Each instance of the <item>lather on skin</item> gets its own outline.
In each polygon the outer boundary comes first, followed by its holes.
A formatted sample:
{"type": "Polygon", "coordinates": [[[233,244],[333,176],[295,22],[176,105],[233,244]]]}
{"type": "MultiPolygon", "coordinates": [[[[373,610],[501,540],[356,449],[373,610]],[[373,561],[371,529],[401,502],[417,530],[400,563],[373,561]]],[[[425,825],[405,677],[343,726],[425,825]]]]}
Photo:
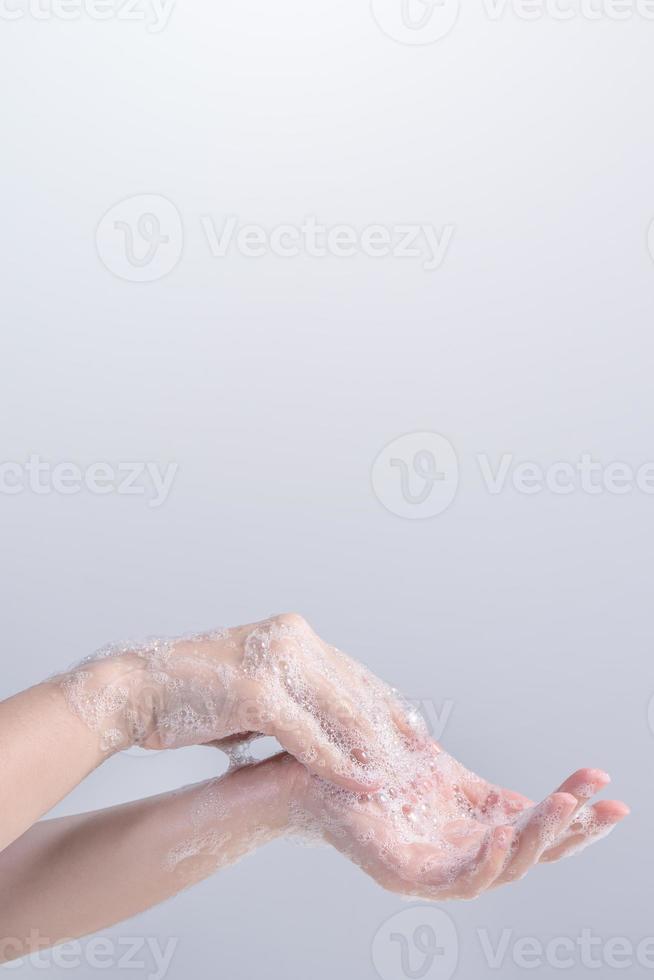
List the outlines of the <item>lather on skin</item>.
{"type": "Polygon", "coordinates": [[[0,821],[0,934],[5,939],[0,961],[23,957],[37,941],[39,948],[98,931],[161,902],[269,840],[288,833],[311,832],[333,844],[389,890],[427,899],[469,898],[523,876],[535,863],[557,860],[602,837],[629,812],[622,802],[588,802],[609,780],[600,770],[580,770],[537,807],[524,796],[491,785],[445,754],[407,714],[393,692],[349,658],[320,641],[300,617],[290,616],[199,638],[157,645],[154,660],[151,647],[116,649],[54,682],[46,682],[0,704],[0,778],[6,790],[0,821]],[[131,744],[164,747],[218,740],[264,730],[301,758],[285,753],[204,784],[88,814],[34,823],[106,758],[131,744]],[[390,744],[396,747],[397,780],[380,757],[390,744]]]}

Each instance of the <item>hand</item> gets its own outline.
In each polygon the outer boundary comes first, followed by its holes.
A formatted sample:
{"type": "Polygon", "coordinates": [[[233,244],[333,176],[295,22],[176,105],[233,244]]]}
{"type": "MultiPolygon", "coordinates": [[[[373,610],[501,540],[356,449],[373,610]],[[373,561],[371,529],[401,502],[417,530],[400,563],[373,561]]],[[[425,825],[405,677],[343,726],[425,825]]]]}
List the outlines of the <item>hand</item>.
{"type": "MultiPolygon", "coordinates": [[[[625,803],[619,801],[603,800],[591,805],[589,801],[610,784],[610,777],[606,772],[596,769],[584,768],[576,772],[562,783],[554,795],[567,794],[575,799],[571,817],[554,842],[545,847],[538,859],[540,863],[549,863],[577,853],[606,836],[630,812],[625,803]]],[[[533,819],[537,804],[522,794],[493,785],[456,762],[459,772],[459,779],[468,800],[481,821],[496,826],[504,817],[517,829],[521,831],[526,821],[533,819]]],[[[498,885],[522,877],[529,868],[523,868],[523,862],[512,862],[494,884],[498,885]]]]}
{"type": "Polygon", "coordinates": [[[152,749],[174,748],[260,733],[275,736],[283,747],[314,773],[356,792],[373,790],[381,784],[379,770],[389,737],[412,731],[410,712],[393,691],[346,655],[321,640],[300,615],[281,615],[261,623],[177,640],[154,640],[142,645],[112,646],[88,659],[62,680],[69,704],[100,734],[106,749],[115,751],[136,744],[152,749]]]}
{"type": "Polygon", "coordinates": [[[305,774],[296,776],[296,808],[298,827],[311,828],[354,861],[385,888],[409,896],[433,900],[475,898],[487,890],[522,878],[535,863],[555,860],[575,852],[605,836],[629,811],[623,803],[608,801],[589,806],[587,801],[610,780],[599,770],[580,770],[537,806],[520,794],[488,784],[432,744],[417,754],[421,760],[395,759],[400,778],[377,794],[357,797],[305,774]]]}

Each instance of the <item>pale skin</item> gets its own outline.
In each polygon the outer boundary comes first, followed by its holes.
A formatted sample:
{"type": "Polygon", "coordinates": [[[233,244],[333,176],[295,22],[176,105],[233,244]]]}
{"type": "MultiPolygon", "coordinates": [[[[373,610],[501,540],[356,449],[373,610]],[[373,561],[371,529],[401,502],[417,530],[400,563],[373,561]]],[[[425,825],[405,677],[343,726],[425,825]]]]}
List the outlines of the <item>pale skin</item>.
{"type": "MultiPolygon", "coordinates": [[[[433,773],[418,785],[401,787],[403,810],[438,813],[438,828],[428,841],[408,842],[380,803],[384,789],[374,768],[376,719],[370,715],[370,676],[354,662],[318,639],[301,617],[278,617],[261,625],[265,636],[273,636],[275,656],[301,668],[313,693],[306,703],[320,705],[318,714],[293,710],[293,726],[280,710],[264,713],[252,706],[281,691],[277,680],[264,670],[240,672],[245,655],[244,640],[255,628],[245,627],[174,651],[180,678],[197,669],[205,683],[219,684],[220,673],[203,667],[226,659],[236,671],[236,703],[210,732],[202,726],[197,740],[204,743],[242,735],[246,729],[274,734],[288,752],[229,773],[220,780],[97,812],[36,822],[109,756],[130,744],[126,741],[108,751],[96,731],[74,713],[60,685],[41,684],[0,704],[0,781],[8,788],[0,816],[0,936],[6,937],[0,961],[19,958],[37,949],[98,931],[154,906],[271,839],[295,832],[298,818],[320,817],[321,836],[352,859],[385,888],[411,896],[435,900],[470,898],[524,876],[535,864],[558,860],[601,837],[629,813],[627,806],[616,801],[589,802],[610,780],[601,770],[584,769],[574,774],[538,806],[522,795],[493,786],[448,757],[433,742],[428,749],[434,758],[433,773]],[[330,657],[326,672],[309,658],[330,657]],[[338,785],[337,806],[328,787],[338,785]],[[342,788],[351,805],[342,806],[342,788]]],[[[148,712],[162,713],[165,696],[153,697],[152,676],[145,678],[137,658],[129,653],[92,664],[93,689],[119,684],[129,691],[130,718],[139,717],[139,743],[155,749],[165,745],[160,725],[148,712]]],[[[375,702],[410,747],[426,738],[408,723],[401,704],[380,681],[375,702]]],[[[127,740],[132,727],[120,729],[127,740]]]]}

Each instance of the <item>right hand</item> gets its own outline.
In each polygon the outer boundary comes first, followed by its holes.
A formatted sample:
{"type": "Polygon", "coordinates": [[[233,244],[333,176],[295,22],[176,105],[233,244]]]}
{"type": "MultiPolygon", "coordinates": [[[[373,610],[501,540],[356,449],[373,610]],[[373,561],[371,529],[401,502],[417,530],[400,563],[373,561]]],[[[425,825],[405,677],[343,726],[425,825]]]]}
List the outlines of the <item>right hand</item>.
{"type": "Polygon", "coordinates": [[[421,722],[395,692],[355,661],[320,639],[300,615],[286,614],[252,625],[175,640],[154,640],[139,646],[111,647],[86,661],[63,681],[71,705],[111,742],[115,751],[136,744],[149,749],[173,748],[259,734],[275,736],[282,746],[313,773],[354,792],[370,792],[383,783],[382,766],[396,745],[427,739],[421,722]]]}

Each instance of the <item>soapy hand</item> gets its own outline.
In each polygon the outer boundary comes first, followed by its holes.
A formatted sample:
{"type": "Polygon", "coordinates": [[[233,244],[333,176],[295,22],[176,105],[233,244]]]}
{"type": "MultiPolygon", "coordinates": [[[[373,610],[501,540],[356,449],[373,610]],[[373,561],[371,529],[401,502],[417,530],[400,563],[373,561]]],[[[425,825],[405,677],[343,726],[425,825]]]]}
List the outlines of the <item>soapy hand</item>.
{"type": "Polygon", "coordinates": [[[259,733],[275,736],[288,753],[287,764],[296,770],[291,808],[295,829],[324,837],[388,889],[425,899],[472,898],[491,888],[522,878],[535,863],[557,860],[605,836],[629,811],[621,802],[589,803],[589,799],[609,782],[600,770],[581,770],[537,805],[523,795],[493,785],[462,766],[432,741],[422,720],[397,693],[353,660],[320,639],[301,616],[290,614],[242,627],[178,639],[114,646],[95,655],[60,680],[69,705],[98,733],[106,752],[137,744],[152,750],[210,743],[228,747],[259,733]]]}
{"type": "Polygon", "coordinates": [[[607,835],[630,812],[622,802],[604,801],[591,806],[588,800],[609,782],[608,775],[598,770],[582,769],[565,781],[560,788],[537,805],[522,795],[495,786],[475,775],[432,743],[418,752],[414,763],[398,765],[398,779],[377,793],[357,797],[303,773],[297,773],[295,810],[297,827],[321,836],[356,863],[386,889],[412,897],[431,900],[474,899],[489,889],[521,879],[538,862],[551,862],[578,851],[607,835]]]}
{"type": "Polygon", "coordinates": [[[117,751],[136,744],[149,749],[176,748],[260,733],[276,737],[282,746],[313,772],[345,788],[359,792],[373,789],[380,784],[379,767],[390,739],[411,729],[411,712],[394,691],[345,654],[321,640],[301,616],[286,614],[252,625],[173,640],[154,639],[142,644],[113,645],[89,658],[60,680],[70,706],[98,733],[105,751],[117,751]]]}

